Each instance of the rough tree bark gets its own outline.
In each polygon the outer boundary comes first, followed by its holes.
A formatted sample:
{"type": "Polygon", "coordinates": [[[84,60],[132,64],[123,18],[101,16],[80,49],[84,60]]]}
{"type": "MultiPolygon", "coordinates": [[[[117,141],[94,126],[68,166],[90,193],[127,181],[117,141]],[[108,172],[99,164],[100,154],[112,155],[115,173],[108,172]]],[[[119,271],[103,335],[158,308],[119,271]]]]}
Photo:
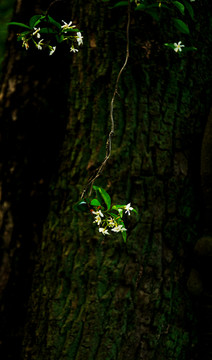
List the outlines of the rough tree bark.
{"type": "MultiPolygon", "coordinates": [[[[202,138],[210,107],[211,91],[208,80],[210,75],[208,68],[210,39],[203,43],[204,36],[208,31],[210,13],[207,0],[196,5],[200,29],[195,34],[199,51],[183,58],[165,50],[161,44],[167,41],[166,36],[146,14],[132,15],[130,34],[130,60],[121,78],[119,89],[120,98],[115,104],[115,133],[111,158],[104,173],[97,183],[109,192],[116,204],[130,202],[139,209],[139,219],[130,218],[127,224],[127,244],[118,236],[100,237],[89,214],[77,214],[71,209],[79,197],[87,178],[104,158],[105,143],[109,129],[109,107],[117,74],[124,61],[126,44],[126,8],[110,10],[107,3],[92,0],[88,1],[56,2],[52,9],[52,15],[67,21],[74,20],[84,32],[84,46],[77,55],[67,55],[67,49],[62,47],[51,57],[36,51],[26,52],[17,46],[14,31],[10,34],[1,94],[2,178],[2,241],[1,312],[2,352],[7,350],[8,359],[15,359],[124,360],[178,360],[197,359],[200,353],[209,358],[209,347],[203,348],[198,340],[198,322],[197,311],[203,288],[195,282],[198,275],[189,277],[193,259],[193,247],[203,231],[201,224],[200,173],[200,158],[202,138]]],[[[33,13],[41,10],[41,1],[17,1],[15,19],[19,21],[27,20],[33,13]]],[[[42,2],[42,10],[49,5],[49,1],[42,2]]]]}

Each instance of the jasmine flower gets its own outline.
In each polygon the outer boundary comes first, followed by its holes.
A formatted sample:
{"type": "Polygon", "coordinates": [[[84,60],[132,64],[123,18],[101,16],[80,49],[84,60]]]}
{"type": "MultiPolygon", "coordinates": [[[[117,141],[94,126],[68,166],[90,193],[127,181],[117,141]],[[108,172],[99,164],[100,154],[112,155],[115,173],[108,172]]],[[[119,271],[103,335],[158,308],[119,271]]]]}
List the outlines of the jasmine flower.
{"type": "Polygon", "coordinates": [[[38,28],[34,28],[35,31],[33,32],[33,36],[37,34],[37,38],[40,38],[40,32],[39,34],[40,28],[36,29],[38,28]]]}
{"type": "Polygon", "coordinates": [[[97,225],[100,225],[102,220],[101,221],[101,216],[99,215],[98,214],[95,218],[94,224],[95,223],[97,223],[97,225]]]}
{"type": "Polygon", "coordinates": [[[117,225],[116,224],[113,218],[112,217],[108,219],[107,222],[109,227],[113,227],[117,225]]]}
{"type": "Polygon", "coordinates": [[[78,49],[74,48],[73,44],[70,49],[70,52],[74,52],[72,53],[78,52],[78,49]]]}
{"type": "Polygon", "coordinates": [[[81,32],[77,32],[77,37],[76,38],[79,46],[83,44],[83,38],[81,34],[81,32]]]}
{"type": "Polygon", "coordinates": [[[42,44],[43,46],[42,41],[45,39],[41,39],[38,43],[37,46],[38,50],[42,50],[42,44]]]}
{"type": "Polygon", "coordinates": [[[104,235],[110,235],[107,229],[103,228],[99,228],[99,232],[103,234],[104,235]]]}
{"type": "Polygon", "coordinates": [[[56,46],[52,47],[48,47],[50,48],[50,53],[49,54],[50,56],[55,52],[56,48],[56,46]]]}
{"type": "Polygon", "coordinates": [[[71,20],[68,24],[63,20],[61,21],[65,24],[60,27],[63,29],[67,29],[76,27],[74,26],[76,25],[72,25],[72,21],[71,20]]]}
{"type": "Polygon", "coordinates": [[[130,211],[133,210],[133,207],[131,207],[131,203],[127,204],[124,208],[126,210],[125,213],[128,213],[126,214],[130,215],[130,211]]]}
{"type": "Polygon", "coordinates": [[[104,217],[104,216],[101,210],[97,210],[99,211],[93,211],[92,214],[102,216],[100,217],[104,217]]]}
{"type": "Polygon", "coordinates": [[[174,48],[175,46],[174,51],[176,52],[180,51],[181,52],[182,51],[182,47],[184,47],[184,45],[181,45],[181,41],[179,41],[177,45],[177,43],[174,43],[174,48]]]}
{"type": "Polygon", "coordinates": [[[120,232],[127,231],[123,226],[124,225],[119,225],[115,226],[115,227],[111,229],[111,231],[118,232],[119,232],[122,231],[120,232]]]}

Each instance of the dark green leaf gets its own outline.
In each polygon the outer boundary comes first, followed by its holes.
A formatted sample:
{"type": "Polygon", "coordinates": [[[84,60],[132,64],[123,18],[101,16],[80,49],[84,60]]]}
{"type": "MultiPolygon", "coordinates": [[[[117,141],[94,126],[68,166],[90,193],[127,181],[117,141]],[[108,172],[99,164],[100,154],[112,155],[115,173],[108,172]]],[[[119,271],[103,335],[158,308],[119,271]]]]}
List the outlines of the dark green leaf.
{"type": "Polygon", "coordinates": [[[187,10],[193,21],[194,17],[194,13],[192,5],[187,1],[186,0],[182,0],[185,6],[185,7],[187,10]]]}
{"type": "Polygon", "coordinates": [[[111,212],[107,213],[116,220],[119,216],[119,215],[111,212]]]}
{"type": "Polygon", "coordinates": [[[145,4],[141,4],[139,5],[134,9],[137,10],[145,10],[147,6],[145,4]]]}
{"type": "Polygon", "coordinates": [[[25,36],[31,34],[31,31],[23,31],[25,32],[21,32],[20,35],[19,37],[18,35],[17,41],[23,40],[23,37],[27,37],[25,36]]]}
{"type": "Polygon", "coordinates": [[[47,21],[58,28],[60,31],[61,29],[61,24],[54,20],[52,17],[48,16],[47,21]]]}
{"type": "Polygon", "coordinates": [[[107,207],[107,210],[109,210],[111,206],[111,199],[109,195],[103,188],[95,186],[93,186],[93,189],[100,194],[105,203],[107,207]]]}
{"type": "Polygon", "coordinates": [[[121,232],[124,242],[126,243],[127,236],[126,231],[122,231],[124,232],[121,232]]]}
{"type": "Polygon", "coordinates": [[[185,34],[189,34],[190,32],[188,27],[182,20],[175,18],[173,19],[175,27],[181,32],[185,34]]]}
{"type": "MultiPolygon", "coordinates": [[[[136,7],[135,10],[142,10],[146,11],[144,10],[152,8],[157,8],[158,10],[159,6],[158,3],[156,4],[151,4],[149,5],[145,4],[141,4],[136,7]]],[[[164,8],[171,10],[170,9],[168,6],[161,4],[162,5],[159,7],[164,8]]]]}
{"type": "Polygon", "coordinates": [[[92,201],[91,199],[90,205],[92,206],[99,207],[100,206],[101,208],[101,204],[98,199],[93,199],[92,201]]]}
{"type": "Polygon", "coordinates": [[[177,1],[173,1],[172,3],[176,6],[181,13],[183,16],[184,14],[184,12],[185,8],[183,4],[181,2],[177,1]]]}
{"type": "Polygon", "coordinates": [[[64,36],[62,35],[58,35],[58,33],[55,37],[58,43],[60,43],[64,40],[64,36]]]}
{"type": "Polygon", "coordinates": [[[46,34],[44,33],[53,34],[58,34],[58,32],[48,27],[46,28],[41,28],[40,33],[46,34]]]}
{"type": "Polygon", "coordinates": [[[46,18],[42,15],[34,15],[34,16],[30,18],[29,23],[30,27],[33,28],[39,23],[40,23],[41,19],[46,18]]]}
{"type": "Polygon", "coordinates": [[[78,201],[76,204],[74,204],[73,208],[75,211],[82,212],[88,211],[89,209],[88,204],[83,200],[78,201]]]}
{"type": "Polygon", "coordinates": [[[11,22],[7,24],[10,25],[16,25],[21,27],[25,27],[26,28],[31,29],[28,25],[21,23],[15,22],[11,22]]]}
{"type": "Polygon", "coordinates": [[[152,16],[153,19],[157,21],[159,21],[160,17],[159,16],[158,10],[156,9],[148,9],[148,8],[144,11],[151,16],[152,16]]]}
{"type": "MultiPolygon", "coordinates": [[[[126,243],[127,236],[126,231],[122,231],[124,232],[121,232],[124,242],[126,243]]],[[[125,229],[125,225],[123,221],[124,220],[119,219],[117,219],[117,223],[120,225],[122,225],[125,229]]]]}
{"type": "Polygon", "coordinates": [[[195,47],[185,47],[183,52],[191,51],[195,51],[198,49],[195,47]]]}
{"type": "Polygon", "coordinates": [[[63,34],[64,33],[69,32],[80,32],[80,30],[76,28],[73,28],[69,29],[62,29],[63,34]]]}
{"type": "Polygon", "coordinates": [[[117,3],[112,7],[110,7],[111,9],[114,8],[122,6],[128,6],[128,1],[121,1],[117,3]]]}

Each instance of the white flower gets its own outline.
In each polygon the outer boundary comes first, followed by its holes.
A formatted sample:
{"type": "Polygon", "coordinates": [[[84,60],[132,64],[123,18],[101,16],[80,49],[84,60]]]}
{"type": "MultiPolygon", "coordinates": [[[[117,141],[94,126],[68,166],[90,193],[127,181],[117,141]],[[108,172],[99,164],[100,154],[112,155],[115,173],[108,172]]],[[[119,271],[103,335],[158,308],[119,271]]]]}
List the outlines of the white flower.
{"type": "Polygon", "coordinates": [[[60,27],[63,29],[67,29],[76,27],[74,26],[76,25],[72,25],[72,21],[71,20],[68,24],[63,20],[61,21],[65,24],[60,27]]]}
{"type": "Polygon", "coordinates": [[[37,46],[38,50],[42,50],[42,44],[43,46],[42,41],[45,39],[41,39],[38,43],[37,46]]]}
{"type": "Polygon", "coordinates": [[[110,235],[107,229],[103,228],[99,228],[99,232],[103,234],[104,235],[110,235]]]}
{"type": "Polygon", "coordinates": [[[50,51],[49,55],[51,56],[55,51],[56,50],[56,46],[52,47],[50,47],[50,51]]]}
{"type": "Polygon", "coordinates": [[[184,47],[184,45],[181,45],[181,41],[179,41],[177,45],[177,43],[174,43],[174,48],[175,46],[174,51],[176,52],[180,51],[181,52],[182,51],[182,47],[184,47]]]}
{"type": "Polygon", "coordinates": [[[104,216],[101,210],[97,210],[99,211],[92,211],[92,214],[102,216],[100,217],[104,217],[104,216]]]}
{"type": "Polygon", "coordinates": [[[97,223],[97,225],[100,225],[102,220],[101,221],[101,216],[99,215],[98,214],[95,218],[94,224],[95,223],[97,223]]]}
{"type": "Polygon", "coordinates": [[[78,49],[74,48],[73,44],[70,49],[70,52],[74,52],[72,53],[78,52],[78,49]]]}
{"type": "Polygon", "coordinates": [[[29,47],[29,45],[27,41],[23,36],[22,38],[23,44],[21,45],[26,47],[25,48],[27,51],[29,47]]]}
{"type": "Polygon", "coordinates": [[[81,34],[81,32],[77,32],[77,35],[76,39],[78,43],[79,46],[83,44],[83,38],[81,34]]]}
{"type": "Polygon", "coordinates": [[[107,222],[109,227],[113,227],[117,225],[116,224],[113,218],[112,217],[108,219],[107,218],[107,222]]]}
{"type": "Polygon", "coordinates": [[[124,225],[119,225],[115,226],[115,227],[111,229],[111,231],[118,232],[119,232],[122,231],[120,232],[127,231],[123,226],[124,225]]]}
{"type": "Polygon", "coordinates": [[[131,207],[131,203],[127,204],[124,208],[126,210],[125,213],[128,213],[126,214],[130,215],[130,211],[133,210],[133,207],[131,207]]]}
{"type": "Polygon", "coordinates": [[[40,28],[36,29],[38,28],[34,28],[35,32],[34,30],[33,37],[36,33],[37,34],[37,38],[40,38],[40,32],[39,34],[40,28]]]}

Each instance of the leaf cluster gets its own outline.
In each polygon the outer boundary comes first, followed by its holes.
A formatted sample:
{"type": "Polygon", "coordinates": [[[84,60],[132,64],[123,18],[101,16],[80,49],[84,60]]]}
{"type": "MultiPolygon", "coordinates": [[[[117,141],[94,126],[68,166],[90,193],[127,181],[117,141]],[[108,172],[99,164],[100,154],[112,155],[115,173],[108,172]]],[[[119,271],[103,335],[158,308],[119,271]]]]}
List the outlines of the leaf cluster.
{"type": "Polygon", "coordinates": [[[27,50],[29,42],[33,42],[36,47],[42,49],[42,47],[48,47],[50,51],[54,48],[50,44],[50,42],[56,43],[60,43],[65,40],[71,42],[72,46],[74,41],[76,42],[77,38],[76,33],[81,31],[75,27],[67,24],[63,26],[48,14],[46,15],[35,15],[31,17],[28,24],[17,22],[11,22],[7,25],[14,25],[26,29],[19,33],[17,39],[19,41],[23,41],[23,46],[25,46],[27,50]],[[39,38],[42,36],[44,39],[40,46],[35,37],[39,38]]]}

